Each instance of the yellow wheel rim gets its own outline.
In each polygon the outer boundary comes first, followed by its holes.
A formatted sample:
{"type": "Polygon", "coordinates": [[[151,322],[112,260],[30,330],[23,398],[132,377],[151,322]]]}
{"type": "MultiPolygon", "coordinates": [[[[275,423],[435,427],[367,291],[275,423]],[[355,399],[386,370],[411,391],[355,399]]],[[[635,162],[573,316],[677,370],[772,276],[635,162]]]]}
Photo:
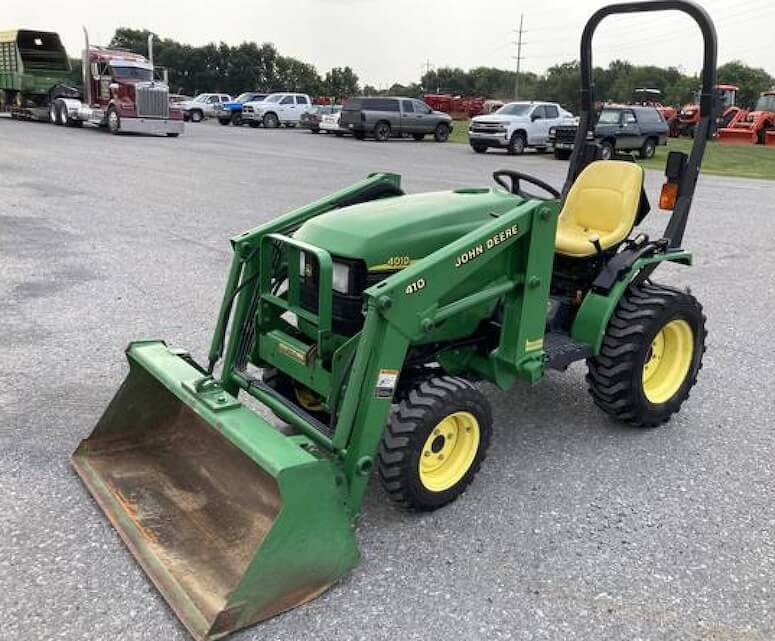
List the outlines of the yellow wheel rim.
{"type": "Polygon", "coordinates": [[[666,402],[677,393],[686,378],[692,362],[694,348],[693,331],[687,320],[675,319],[666,324],[656,335],[648,352],[644,363],[642,377],[644,394],[650,403],[657,404],[666,402]]]}
{"type": "Polygon", "coordinates": [[[297,401],[301,407],[308,411],[322,411],[323,407],[321,403],[321,399],[317,394],[305,387],[297,385],[294,385],[294,391],[297,401]]]}
{"type": "Polygon", "coordinates": [[[462,479],[475,459],[480,439],[480,426],[474,415],[468,412],[457,412],[449,415],[437,424],[428,437],[420,452],[419,473],[421,482],[426,489],[435,492],[442,492],[452,487],[462,479]]]}

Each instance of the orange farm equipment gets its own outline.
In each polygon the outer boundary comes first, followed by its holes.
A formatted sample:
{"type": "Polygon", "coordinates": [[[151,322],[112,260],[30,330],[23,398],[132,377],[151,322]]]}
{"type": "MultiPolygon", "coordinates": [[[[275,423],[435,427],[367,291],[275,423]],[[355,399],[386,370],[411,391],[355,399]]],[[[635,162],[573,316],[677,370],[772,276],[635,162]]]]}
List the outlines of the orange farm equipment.
{"type": "Polygon", "coordinates": [[[451,94],[440,94],[426,94],[423,98],[426,104],[434,110],[444,112],[449,114],[455,119],[468,119],[485,112],[485,98],[481,97],[468,97],[454,96],[451,94]]]}
{"type": "MultiPolygon", "coordinates": [[[[717,122],[719,128],[728,127],[747,115],[746,111],[736,105],[739,86],[722,84],[715,87],[720,99],[721,105],[721,112],[717,122]]],[[[677,135],[688,135],[693,137],[696,126],[699,120],[699,104],[696,96],[693,104],[684,105],[678,114],[677,135]]]]}
{"type": "MultiPolygon", "coordinates": [[[[766,144],[768,131],[775,129],[775,91],[768,91],[761,94],[753,110],[731,122],[729,126],[719,129],[718,138],[721,143],[728,144],[766,144]]],[[[774,144],[771,139],[770,144],[774,144]]]]}

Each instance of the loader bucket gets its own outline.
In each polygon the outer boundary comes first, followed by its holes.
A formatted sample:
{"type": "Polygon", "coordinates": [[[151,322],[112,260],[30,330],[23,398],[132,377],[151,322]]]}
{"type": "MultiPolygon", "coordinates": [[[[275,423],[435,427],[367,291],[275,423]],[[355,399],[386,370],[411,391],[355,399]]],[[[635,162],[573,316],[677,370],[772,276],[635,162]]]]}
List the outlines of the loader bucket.
{"type": "Polygon", "coordinates": [[[718,131],[718,139],[721,144],[735,144],[739,145],[750,144],[756,144],[757,140],[756,134],[749,129],[739,128],[723,128],[718,131]]]}
{"type": "Polygon", "coordinates": [[[287,437],[218,386],[200,392],[191,382],[203,379],[200,371],[160,341],[133,343],[127,350],[130,372],[90,436],[78,446],[72,458],[74,467],[127,546],[195,639],[218,639],[232,631],[280,613],[314,598],[357,564],[359,556],[340,471],[333,462],[308,446],[303,437],[287,437]]]}

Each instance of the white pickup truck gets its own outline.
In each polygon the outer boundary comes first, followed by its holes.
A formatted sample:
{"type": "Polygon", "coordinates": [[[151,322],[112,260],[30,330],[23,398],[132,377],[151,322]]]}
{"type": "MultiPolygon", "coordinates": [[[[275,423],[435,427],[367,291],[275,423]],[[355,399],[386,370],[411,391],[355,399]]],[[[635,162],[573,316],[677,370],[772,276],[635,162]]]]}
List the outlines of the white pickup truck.
{"type": "Polygon", "coordinates": [[[302,114],[308,112],[312,105],[309,95],[294,93],[271,93],[264,100],[244,103],[242,110],[242,120],[254,128],[261,125],[267,128],[276,128],[282,124],[288,127],[295,127],[299,122],[302,114]]]}
{"type": "Polygon", "coordinates": [[[533,101],[510,102],[500,107],[495,113],[474,117],[469,124],[469,140],[471,148],[478,153],[485,153],[489,147],[506,148],[510,154],[522,154],[528,147],[543,151],[548,148],[549,128],[562,124],[575,122],[572,114],[561,107],[558,103],[533,101]]]}

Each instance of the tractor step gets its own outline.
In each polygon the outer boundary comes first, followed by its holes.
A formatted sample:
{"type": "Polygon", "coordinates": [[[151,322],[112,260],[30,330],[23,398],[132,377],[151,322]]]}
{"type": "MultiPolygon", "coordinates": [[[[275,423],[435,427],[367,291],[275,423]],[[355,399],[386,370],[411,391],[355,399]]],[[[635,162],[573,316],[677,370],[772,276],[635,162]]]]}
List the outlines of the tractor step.
{"type": "Polygon", "coordinates": [[[566,334],[558,332],[550,332],[545,335],[543,348],[545,353],[546,366],[551,369],[564,371],[573,362],[585,359],[593,355],[591,346],[584,343],[579,343],[566,334]]]}

